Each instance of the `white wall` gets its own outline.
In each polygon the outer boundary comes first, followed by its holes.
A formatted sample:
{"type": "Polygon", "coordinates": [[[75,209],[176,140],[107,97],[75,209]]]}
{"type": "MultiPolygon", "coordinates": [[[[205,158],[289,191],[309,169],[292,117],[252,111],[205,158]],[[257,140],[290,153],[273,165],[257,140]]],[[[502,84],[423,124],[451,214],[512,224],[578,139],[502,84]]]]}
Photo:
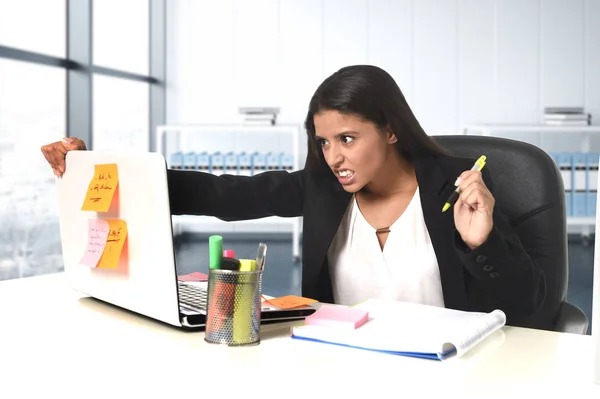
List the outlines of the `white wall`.
{"type": "Polygon", "coordinates": [[[600,1],[593,0],[203,0],[174,0],[168,2],[168,123],[194,123],[235,118],[240,105],[279,105],[282,110],[280,121],[302,123],[311,94],[322,80],[337,69],[347,64],[366,63],[379,65],[389,71],[400,85],[421,122],[429,134],[457,134],[460,124],[484,122],[505,123],[536,123],[540,121],[543,106],[581,105],[594,114],[593,123],[600,124],[600,37],[600,1]]]}
{"type": "MultiPolygon", "coordinates": [[[[540,123],[544,106],[582,106],[593,115],[593,124],[600,123],[600,0],[169,0],[167,17],[167,121],[170,125],[236,120],[239,105],[275,105],[281,107],[280,122],[302,124],[312,94],[320,82],[340,67],[351,64],[368,63],[383,67],[396,79],[421,123],[429,134],[456,134],[466,123],[540,123]]],[[[552,146],[567,150],[580,148],[571,135],[551,135],[552,146]]],[[[300,161],[305,161],[305,137],[301,141],[300,161]]],[[[600,152],[600,140],[591,148],[600,152]]],[[[536,137],[518,137],[532,142],[536,137]]]]}

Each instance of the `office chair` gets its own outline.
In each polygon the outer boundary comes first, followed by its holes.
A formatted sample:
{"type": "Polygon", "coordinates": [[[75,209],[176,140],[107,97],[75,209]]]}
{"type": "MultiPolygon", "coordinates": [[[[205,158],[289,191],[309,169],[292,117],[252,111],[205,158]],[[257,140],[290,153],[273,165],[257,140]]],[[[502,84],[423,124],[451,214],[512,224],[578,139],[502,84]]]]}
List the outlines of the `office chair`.
{"type": "Polygon", "coordinates": [[[449,151],[451,155],[476,159],[481,155],[487,155],[487,168],[493,181],[495,202],[507,217],[519,237],[522,244],[532,258],[543,270],[546,282],[546,299],[540,311],[529,320],[528,325],[534,328],[582,334],[586,334],[589,324],[585,313],[577,307],[566,302],[568,282],[568,251],[565,202],[563,181],[559,170],[553,159],[545,152],[536,146],[520,141],[496,137],[461,135],[433,136],[435,140],[449,151]]]}

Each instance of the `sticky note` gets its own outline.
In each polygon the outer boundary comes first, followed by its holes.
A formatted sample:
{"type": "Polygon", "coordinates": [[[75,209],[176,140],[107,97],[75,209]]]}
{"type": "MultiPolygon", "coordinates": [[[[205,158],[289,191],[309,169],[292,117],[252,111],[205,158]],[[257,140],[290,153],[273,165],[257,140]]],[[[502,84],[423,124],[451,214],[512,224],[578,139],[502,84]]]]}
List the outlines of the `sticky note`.
{"type": "Polygon", "coordinates": [[[281,297],[272,299],[265,300],[270,304],[281,309],[290,309],[305,306],[318,301],[308,298],[291,295],[281,297]]]}
{"type": "Polygon", "coordinates": [[[317,311],[305,318],[305,324],[340,328],[355,329],[361,326],[368,321],[368,313],[366,310],[336,305],[322,304],[317,311]]]}
{"type": "Polygon", "coordinates": [[[109,226],[109,230],[106,242],[106,245],[99,263],[97,267],[100,268],[105,268],[114,269],[117,267],[124,243],[127,236],[127,225],[123,220],[115,219],[107,220],[109,226]]]}
{"type": "Polygon", "coordinates": [[[109,224],[107,221],[98,219],[88,219],[88,243],[83,256],[80,262],[80,264],[94,268],[96,267],[102,255],[105,248],[109,231],[109,224]]]}
{"type": "Polygon", "coordinates": [[[196,272],[195,272],[185,275],[179,275],[178,278],[179,281],[198,282],[204,282],[208,281],[208,275],[204,273],[196,272]]]}
{"type": "Polygon", "coordinates": [[[81,210],[86,211],[106,212],[110,207],[114,194],[118,184],[118,170],[116,164],[96,164],[94,175],[89,184],[81,210]]]}

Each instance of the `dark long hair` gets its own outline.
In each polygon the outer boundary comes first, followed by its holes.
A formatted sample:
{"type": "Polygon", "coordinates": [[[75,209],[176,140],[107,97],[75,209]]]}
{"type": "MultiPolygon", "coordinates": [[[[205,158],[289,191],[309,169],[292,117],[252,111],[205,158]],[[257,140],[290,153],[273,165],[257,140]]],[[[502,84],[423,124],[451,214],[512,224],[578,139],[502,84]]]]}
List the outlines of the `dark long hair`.
{"type": "Polygon", "coordinates": [[[373,123],[380,129],[390,128],[397,137],[396,148],[400,155],[411,162],[420,157],[444,154],[448,152],[438,145],[431,137],[426,134],[413,113],[399,87],[392,77],[384,70],[375,66],[367,65],[355,65],[342,68],[323,81],[317,89],[310,102],[305,124],[308,137],[308,152],[306,162],[306,168],[316,172],[323,172],[329,170],[323,156],[322,150],[316,139],[314,116],[321,111],[333,110],[346,114],[352,114],[373,123]]]}

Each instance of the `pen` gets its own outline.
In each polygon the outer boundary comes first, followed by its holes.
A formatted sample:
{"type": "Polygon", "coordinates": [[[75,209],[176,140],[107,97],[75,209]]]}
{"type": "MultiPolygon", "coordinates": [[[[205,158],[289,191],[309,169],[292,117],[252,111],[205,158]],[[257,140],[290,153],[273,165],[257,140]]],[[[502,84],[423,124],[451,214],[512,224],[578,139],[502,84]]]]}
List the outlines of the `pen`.
{"type": "Polygon", "coordinates": [[[259,245],[257,253],[256,264],[256,269],[259,270],[263,270],[266,258],[267,246],[266,244],[261,242],[259,245]]]}
{"type": "MultiPolygon", "coordinates": [[[[457,187],[452,193],[442,208],[442,212],[446,211],[456,202],[459,197],[460,193],[460,187],[457,187]]],[[[481,171],[486,163],[486,156],[482,155],[475,163],[471,169],[471,171],[481,171]]]]}

